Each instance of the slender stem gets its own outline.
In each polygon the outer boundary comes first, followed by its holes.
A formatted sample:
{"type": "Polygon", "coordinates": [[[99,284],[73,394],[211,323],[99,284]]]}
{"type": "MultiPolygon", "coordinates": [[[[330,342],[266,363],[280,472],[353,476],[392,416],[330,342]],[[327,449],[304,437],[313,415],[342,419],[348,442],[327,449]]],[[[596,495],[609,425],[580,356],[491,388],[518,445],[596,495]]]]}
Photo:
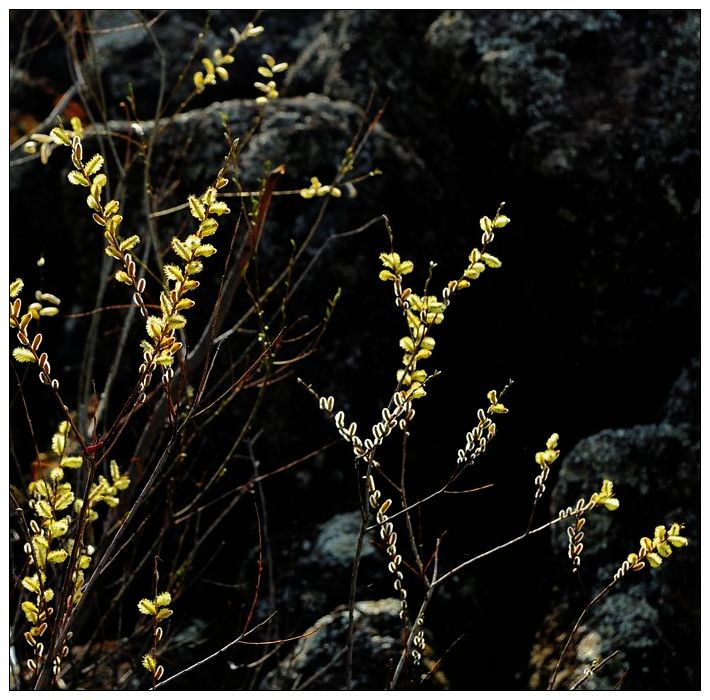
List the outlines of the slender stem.
{"type": "MultiPolygon", "coordinates": [[[[476,561],[502,550],[532,535],[542,531],[563,520],[576,514],[573,512],[566,515],[562,515],[539,527],[528,531],[517,537],[465,561],[438,578],[438,557],[435,558],[435,567],[431,582],[427,589],[425,596],[415,620],[423,616],[435,590],[438,586],[458,572],[476,561]]],[[[403,650],[389,686],[390,690],[394,689],[402,672],[406,659],[410,653],[417,625],[414,625],[408,637],[407,642],[403,650]]],[[[600,599],[607,591],[609,586],[591,602],[585,611],[600,599]]],[[[576,631],[577,624],[572,634],[576,631]]],[[[565,649],[569,644],[569,639],[565,649]]]]}
{"type": "MultiPolygon", "coordinates": [[[[410,654],[416,630],[416,624],[414,624],[408,636],[407,641],[402,651],[393,675],[389,685],[389,690],[394,690],[397,684],[404,667],[406,660],[410,654]]],[[[436,581],[432,581],[427,590],[423,601],[415,618],[415,621],[421,617],[423,617],[434,592],[436,581]]]]}
{"type": "MultiPolygon", "coordinates": [[[[390,521],[429,501],[445,492],[450,482],[447,482],[444,486],[425,497],[396,512],[392,516],[388,516],[390,521]]],[[[375,524],[368,527],[368,530],[373,530],[379,527],[379,525],[375,524]]]]}
{"type": "MultiPolygon", "coordinates": [[[[155,687],[156,689],[186,674],[220,655],[236,644],[240,642],[247,636],[269,622],[276,614],[276,611],[261,622],[256,625],[250,630],[240,635],[229,643],[215,652],[185,669],[156,684],[155,687]]],[[[290,640],[278,640],[279,643],[290,640]]]]}
{"type": "Polygon", "coordinates": [[[587,604],[579,616],[569,635],[558,660],[548,686],[548,690],[552,690],[556,680],[564,657],[570,645],[572,640],[582,621],[591,608],[603,598],[615,585],[621,579],[619,578],[612,581],[587,604]]]}
{"type": "Polygon", "coordinates": [[[526,533],[530,532],[532,525],[536,509],[537,503],[538,505],[539,497],[536,493],[534,500],[528,522],[528,524],[526,529],[526,533]]]}
{"type": "MultiPolygon", "coordinates": [[[[250,456],[253,468],[253,476],[256,493],[262,513],[259,524],[263,533],[264,551],[268,576],[269,592],[269,604],[272,609],[276,609],[276,587],[274,579],[274,570],[272,550],[270,545],[271,539],[269,535],[268,522],[268,512],[263,484],[257,480],[260,475],[259,472],[260,461],[256,458],[254,451],[254,443],[261,433],[259,432],[254,438],[247,443],[250,456]]],[[[261,542],[262,534],[260,533],[259,537],[261,542]]]]}
{"type": "Polygon", "coordinates": [[[420,572],[424,576],[424,566],[422,562],[414,533],[410,512],[407,507],[405,476],[407,449],[407,441],[408,433],[405,429],[402,434],[402,454],[400,476],[400,494],[403,507],[402,512],[406,514],[405,522],[411,548],[420,572]]]}
{"type": "Polygon", "coordinates": [[[77,92],[79,87],[79,82],[74,82],[62,96],[47,117],[40,124],[35,127],[31,133],[26,134],[11,144],[10,149],[10,153],[23,146],[26,142],[30,140],[33,133],[41,133],[51,125],[55,121],[58,116],[62,114],[77,92]]]}
{"type": "Polygon", "coordinates": [[[354,613],[359,567],[361,559],[364,540],[367,528],[367,512],[366,510],[360,525],[350,585],[348,612],[347,646],[346,649],[346,690],[351,690],[352,684],[353,661],[354,639],[354,613]]]}
{"type": "Polygon", "coordinates": [[[586,673],[576,682],[570,687],[570,690],[575,690],[583,684],[603,666],[613,658],[619,654],[620,650],[615,650],[601,661],[592,664],[591,668],[587,669],[588,673],[586,673]]]}
{"type": "MultiPolygon", "coordinates": [[[[157,619],[157,614],[152,615],[152,643],[151,654],[153,659],[157,664],[157,628],[158,624],[157,619]]],[[[158,566],[159,556],[155,554],[154,561],[154,599],[157,599],[159,586],[159,575],[158,566]]],[[[156,681],[155,672],[152,672],[152,689],[155,690],[156,681]]]]}
{"type": "Polygon", "coordinates": [[[570,515],[560,516],[553,520],[543,525],[528,531],[519,536],[497,546],[487,551],[473,557],[463,562],[432,582],[432,586],[437,586],[458,572],[476,561],[502,550],[514,544],[523,540],[530,535],[538,533],[567,518],[576,513],[571,513],[570,515]]]}

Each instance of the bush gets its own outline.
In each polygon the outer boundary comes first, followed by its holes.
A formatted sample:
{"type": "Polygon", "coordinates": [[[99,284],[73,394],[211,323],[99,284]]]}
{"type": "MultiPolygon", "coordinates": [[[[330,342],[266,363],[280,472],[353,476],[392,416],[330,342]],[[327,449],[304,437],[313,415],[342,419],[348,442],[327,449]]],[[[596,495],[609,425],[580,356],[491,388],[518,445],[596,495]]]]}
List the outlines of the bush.
{"type": "MultiPolygon", "coordinates": [[[[347,201],[366,194],[379,172],[371,161],[382,146],[381,109],[353,113],[336,106],[318,104],[308,118],[318,122],[308,135],[327,145],[331,170],[289,182],[293,140],[301,138],[305,122],[275,109],[290,66],[265,52],[254,68],[253,97],[236,105],[199,108],[208,93],[233,79],[234,60],[261,38],[257,19],[230,33],[231,43],[207,47],[200,33],[181,67],[166,64],[154,26],[162,17],[139,16],[138,25],[158,54],[159,94],[144,104],[145,92],[127,85],[123,120],[116,120],[91,69],[104,65],[94,37],[104,36],[88,14],[51,14],[72,62],[80,114],[56,114],[15,142],[25,182],[41,181],[38,159],[49,173],[41,187],[29,185],[32,200],[45,202],[45,213],[64,211],[72,231],[51,220],[53,243],[33,271],[27,245],[12,260],[24,273],[10,285],[16,389],[12,399],[13,531],[14,688],[87,688],[190,687],[215,658],[228,659],[236,675],[219,682],[225,686],[263,684],[272,655],[251,652],[265,645],[290,654],[321,628],[290,619],[278,585],[271,522],[287,523],[291,510],[316,517],[330,485],[322,470],[351,454],[355,487],[338,477],[362,516],[353,552],[339,652],[333,658],[337,687],[358,687],[357,622],[363,611],[362,555],[371,538],[389,582],[372,581],[376,591],[394,590],[402,639],[383,665],[388,688],[447,683],[440,674],[442,652],[454,639],[430,640],[430,607],[469,567],[563,521],[568,527],[570,567],[575,574],[581,566],[586,521],[592,510],[615,510],[620,504],[609,478],[546,521],[538,513],[561,444],[556,432],[536,448],[526,528],[481,547],[498,533],[484,521],[482,536],[451,537],[429,517],[428,506],[455,496],[474,506],[488,494],[471,469],[502,429],[512,382],[488,390],[453,464],[423,475],[412,471],[413,440],[440,440],[432,418],[413,419],[439,372],[427,369],[452,299],[503,265],[490,248],[510,222],[503,208],[480,220],[481,243],[469,251],[465,269],[436,293],[437,267],[431,262],[420,293],[403,285],[416,266],[395,251],[395,239],[387,217],[365,217],[346,227],[337,225],[353,211],[347,201]],[[383,401],[380,369],[372,399],[364,389],[352,402],[328,395],[334,378],[322,340],[331,321],[339,332],[338,246],[378,231],[389,233],[390,249],[380,254],[380,280],[393,285],[395,304],[404,319],[401,364],[383,401]],[[347,451],[323,434],[293,437],[284,404],[307,394],[295,382],[297,375],[335,425],[347,451]],[[297,480],[315,495],[267,499],[265,487],[273,482],[292,489],[297,480]],[[378,415],[369,431],[359,430],[349,413],[369,401],[378,415]],[[266,236],[274,209],[294,222],[288,237],[266,236]],[[208,134],[218,123],[225,136],[220,156],[208,134]],[[324,268],[328,287],[316,284],[316,270],[324,268]],[[42,287],[28,304],[26,284],[42,287]],[[278,465],[263,472],[261,452],[278,465]],[[232,595],[210,597],[215,588],[227,587],[232,595]],[[71,308],[61,332],[55,318],[71,308]],[[101,264],[96,256],[99,231],[103,235],[101,264]],[[343,120],[352,138],[343,144],[343,120]],[[391,445],[398,430],[402,448],[391,445]],[[280,434],[288,448],[277,452],[280,434]]],[[[659,566],[674,548],[688,544],[677,522],[660,525],[613,566],[606,586],[591,594],[569,627],[548,682],[554,688],[566,654],[587,614],[633,571],[659,566]]],[[[366,325],[367,313],[350,294],[346,271],[341,280],[346,303],[340,323],[366,325]]],[[[455,423],[468,413],[476,392],[466,389],[439,409],[455,423]]],[[[577,688],[610,658],[593,661],[581,677],[564,677],[577,688]]],[[[375,347],[360,348],[365,363],[377,363],[375,347]]],[[[32,17],[23,23],[26,41],[36,40],[32,17]]],[[[485,335],[485,307],[474,329],[485,335]]],[[[382,333],[383,348],[393,331],[382,333]]]]}

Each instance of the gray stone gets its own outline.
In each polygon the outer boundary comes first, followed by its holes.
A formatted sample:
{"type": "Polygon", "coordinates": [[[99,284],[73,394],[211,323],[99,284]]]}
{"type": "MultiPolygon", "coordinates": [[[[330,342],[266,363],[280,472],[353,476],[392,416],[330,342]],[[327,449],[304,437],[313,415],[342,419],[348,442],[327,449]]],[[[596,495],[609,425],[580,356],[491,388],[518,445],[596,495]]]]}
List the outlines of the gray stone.
{"type": "MultiPolygon", "coordinates": [[[[261,690],[345,690],[348,617],[348,609],[344,606],[340,606],[330,613],[318,619],[303,635],[294,648],[278,666],[265,677],[260,686],[261,690]]],[[[384,690],[399,659],[401,652],[402,624],[399,618],[400,603],[396,598],[357,602],[354,609],[353,662],[352,690],[384,690]]],[[[435,674],[425,687],[444,689],[445,681],[443,676],[435,674]]],[[[424,665],[422,674],[427,670],[424,665]]]]}
{"type": "MultiPolygon", "coordinates": [[[[337,514],[319,528],[313,547],[308,554],[309,561],[328,567],[352,567],[356,551],[357,541],[362,519],[360,512],[337,514]]],[[[376,556],[376,551],[369,537],[366,537],[363,543],[362,558],[376,556]]]]}

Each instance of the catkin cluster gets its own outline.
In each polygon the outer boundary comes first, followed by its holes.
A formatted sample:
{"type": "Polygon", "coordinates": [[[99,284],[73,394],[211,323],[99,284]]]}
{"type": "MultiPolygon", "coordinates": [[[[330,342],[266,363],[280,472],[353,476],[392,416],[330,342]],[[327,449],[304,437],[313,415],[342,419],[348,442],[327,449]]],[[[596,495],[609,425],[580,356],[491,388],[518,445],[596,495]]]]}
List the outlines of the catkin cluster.
{"type": "Polygon", "coordinates": [[[421,295],[414,293],[411,288],[403,288],[403,278],[414,271],[413,261],[405,260],[395,251],[380,253],[380,259],[384,268],[379,274],[380,281],[392,281],[396,305],[402,309],[409,334],[400,339],[400,346],[404,353],[402,360],[403,367],[397,371],[397,380],[400,386],[407,388],[407,398],[418,399],[426,395],[425,386],[430,376],[426,370],[420,367],[419,363],[430,358],[435,346],[435,340],[430,334],[433,327],[442,323],[453,294],[470,286],[470,280],[478,279],[487,267],[501,268],[501,261],[487,252],[487,247],[493,242],[496,230],[503,229],[511,220],[500,213],[503,203],[493,218],[484,217],[479,221],[483,233],[481,239],[481,250],[474,248],[469,255],[469,263],[459,278],[451,281],[443,288],[440,297],[425,293],[421,295]]]}
{"type": "Polygon", "coordinates": [[[380,469],[380,463],[374,459],[375,451],[396,427],[405,432],[416,413],[404,390],[394,393],[392,401],[393,409],[383,408],[381,420],[372,426],[372,437],[362,440],[357,434],[357,425],[354,421],[346,427],[345,413],[341,410],[334,414],[334,397],[319,397],[319,407],[331,415],[342,438],[351,444],[355,458],[365,463],[365,479],[369,506],[375,513],[376,521],[379,526],[379,536],[385,547],[389,559],[388,570],[395,577],[394,587],[400,598],[400,618],[405,619],[407,607],[407,592],[402,583],[404,575],[400,569],[402,558],[397,549],[397,535],[387,513],[392,504],[392,500],[388,498],[383,501],[381,491],[377,488],[373,472],[380,469]]]}
{"type": "Polygon", "coordinates": [[[217,248],[205,240],[216,233],[219,225],[217,218],[230,212],[226,204],[218,199],[218,192],[229,183],[221,170],[211,187],[200,197],[192,195],[188,198],[190,213],[198,222],[196,230],[184,239],[172,238],[171,247],[180,260],[179,264],[167,264],[162,268],[167,282],[166,288],[159,293],[160,315],[149,315],[145,311],[147,339],[140,342],[143,353],[143,362],[140,367],[141,379],[139,387],[139,401],[145,401],[145,391],[149,384],[156,366],[161,366],[163,383],[167,385],[173,377],[172,367],[176,355],[182,347],[182,342],[177,340],[175,333],[186,326],[187,320],[183,313],[196,304],[188,295],[199,287],[200,283],[195,277],[205,268],[202,259],[215,255],[217,248]]]}
{"type": "MultiPolygon", "coordinates": [[[[55,599],[55,592],[51,585],[52,573],[49,566],[57,567],[65,563],[77,545],[74,533],[82,529],[78,520],[82,513],[83,500],[75,496],[71,484],[65,477],[65,469],[78,470],[84,465],[84,457],[76,453],[80,447],[72,440],[69,421],[62,421],[52,439],[50,455],[42,454],[36,465],[37,477],[28,485],[29,505],[34,517],[29,521],[30,536],[25,548],[30,572],[21,581],[22,587],[33,596],[20,605],[31,628],[25,632],[25,639],[34,652],[34,658],[28,660],[28,668],[33,674],[43,662],[44,645],[42,641],[54,612],[50,603],[55,599]],[[77,525],[71,528],[76,517],[77,525]]],[[[85,523],[91,523],[99,517],[96,508],[101,502],[114,509],[119,503],[119,493],[130,486],[130,478],[121,472],[115,460],[110,461],[109,479],[102,475],[90,486],[87,507],[84,512],[85,523]]],[[[85,577],[84,573],[91,565],[94,548],[81,542],[75,561],[74,570],[70,572],[70,605],[76,605],[81,598],[85,577]]],[[[54,675],[59,673],[62,660],[69,651],[65,648],[51,661],[54,675]]]]}
{"type": "MultiPolygon", "coordinates": [[[[343,410],[334,414],[334,397],[322,397],[310,390],[318,398],[320,408],[331,416],[342,438],[351,444],[355,458],[364,462],[368,504],[375,513],[380,538],[385,546],[388,557],[388,569],[395,578],[394,586],[400,597],[400,618],[407,620],[407,591],[403,584],[402,557],[397,550],[397,533],[388,514],[393,502],[391,498],[384,498],[375,480],[375,473],[380,470],[380,464],[374,457],[376,450],[397,425],[405,434],[415,414],[412,401],[426,396],[425,386],[431,375],[419,364],[431,357],[436,343],[430,333],[433,327],[442,323],[453,293],[470,286],[470,281],[478,278],[487,267],[498,268],[502,263],[485,250],[493,241],[496,230],[504,228],[510,220],[501,214],[499,209],[494,218],[483,217],[479,222],[482,230],[481,249],[474,248],[469,255],[469,263],[459,278],[448,283],[439,297],[427,293],[428,281],[423,294],[417,294],[403,286],[403,278],[414,271],[414,264],[393,250],[379,255],[383,268],[378,277],[383,281],[393,283],[395,304],[402,310],[409,334],[399,340],[399,344],[404,353],[401,367],[396,373],[397,387],[388,406],[382,410],[382,419],[372,427],[372,436],[362,440],[357,434],[357,425],[353,422],[347,426],[343,410]]],[[[467,436],[466,447],[458,452],[458,463],[461,470],[485,450],[488,442],[495,434],[495,423],[487,416],[508,412],[495,390],[488,393],[489,405],[487,411],[478,411],[478,424],[467,436]]],[[[418,616],[412,630],[412,659],[419,664],[425,646],[423,617],[418,616]]],[[[323,186],[315,176],[311,181],[311,187],[300,191],[301,196],[308,199],[318,196],[339,196],[340,192],[323,186]]]]}
{"type": "Polygon", "coordinates": [[[618,581],[630,571],[639,571],[644,568],[647,562],[652,568],[660,567],[664,559],[670,557],[674,548],[681,548],[688,545],[688,539],[680,534],[683,526],[675,522],[667,528],[662,524],[655,528],[653,538],[645,537],[641,538],[639,551],[630,553],[614,575],[614,581],[618,581]]]}
{"type": "Polygon", "coordinates": [[[10,284],[10,327],[16,329],[16,336],[20,346],[13,349],[13,356],[16,361],[23,363],[33,363],[38,365],[40,369],[39,378],[41,383],[48,385],[56,392],[59,388],[59,381],[51,376],[51,367],[47,353],[39,350],[44,338],[40,332],[31,333],[29,324],[39,322],[40,318],[55,316],[59,310],[60,299],[53,294],[37,291],[36,296],[36,301],[30,304],[23,314],[22,309],[22,302],[19,297],[24,287],[22,279],[18,278],[10,284]],[[45,303],[51,304],[45,307],[45,303]]]}

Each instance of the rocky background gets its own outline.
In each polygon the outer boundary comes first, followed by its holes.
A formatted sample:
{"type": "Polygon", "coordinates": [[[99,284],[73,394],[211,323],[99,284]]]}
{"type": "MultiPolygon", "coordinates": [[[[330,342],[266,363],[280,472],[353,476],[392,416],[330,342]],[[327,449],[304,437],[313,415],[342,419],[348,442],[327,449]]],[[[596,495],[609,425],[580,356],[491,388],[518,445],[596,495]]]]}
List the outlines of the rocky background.
{"type": "MultiPolygon", "coordinates": [[[[504,261],[452,304],[432,362],[443,371],[418,409],[411,451],[412,495],[424,495],[442,483],[487,391],[514,379],[500,433],[468,487],[494,482],[494,488],[426,511],[427,542],[448,531],[442,566],[521,534],[527,523],[537,470],[533,457],[553,430],[560,434],[564,462],[555,464],[539,521],[613,478],[622,504],[618,512],[589,518],[582,577],[587,593],[599,591],[628,553],[661,522],[683,521],[691,545],[657,570],[635,574],[589,616],[561,670],[560,687],[572,685],[590,664],[620,650],[584,687],[648,690],[699,688],[700,139],[700,13],[696,11],[295,11],[262,12],[264,35],[240,48],[229,81],[204,92],[161,140],[154,155],[155,172],[175,172],[176,185],[164,207],[174,205],[211,179],[224,154],[223,123],[239,136],[255,114],[253,85],[262,52],[289,63],[280,99],[266,108],[262,126],[239,161],[244,182],[257,184],[267,162],[286,164],[282,187],[302,188],[313,174],[331,178],[369,103],[385,110],[360,157],[356,174],[379,168],[383,175],[362,182],[332,206],[313,245],[386,213],[395,233],[395,248],[416,263],[419,285],[429,260],[438,261],[438,282],[457,274],[480,233],[477,221],[504,200],[512,223],[496,239],[494,253],[504,261]]],[[[432,605],[428,622],[435,657],[447,652],[439,675],[426,681],[454,689],[545,688],[564,640],[586,597],[566,558],[566,536],[562,528],[485,560],[445,587],[432,605]]],[[[11,13],[11,141],[33,130],[72,83],[71,61],[79,61],[102,87],[107,118],[121,122],[129,83],[141,119],[152,118],[160,85],[159,45],[169,85],[176,78],[201,31],[208,49],[228,46],[230,26],[243,27],[254,12],[164,12],[92,11],[80,19],[86,29],[80,55],[68,56],[50,13],[24,11],[11,13]],[[146,32],[140,22],[157,17],[146,32]]],[[[270,573],[278,609],[281,636],[334,625],[334,650],[348,592],[358,502],[347,449],[336,448],[266,484],[273,557],[270,573]]],[[[377,280],[379,253],[390,245],[381,223],[325,249],[298,298],[304,313],[317,314],[339,286],[343,296],[319,353],[297,371],[360,423],[374,420],[391,391],[402,330],[387,287],[377,280]]],[[[10,273],[34,280],[38,255],[46,256],[43,283],[77,309],[95,293],[96,232],[62,185],[67,165],[57,154],[45,168],[14,151],[10,171],[10,273]]],[[[293,381],[280,385],[265,410],[257,449],[264,468],[274,468],[334,437],[309,395],[293,381]]],[[[360,688],[378,687],[398,632],[392,630],[387,573],[374,548],[363,558],[361,601],[363,649],[354,683],[360,688]]],[[[258,682],[262,688],[343,688],[343,666],[319,658],[323,645],[302,642],[269,659],[258,682]]],[[[316,214],[313,204],[288,197],[275,204],[260,252],[263,269],[304,235],[316,214]]],[[[237,687],[240,670],[224,659],[194,674],[184,687],[237,687]]],[[[226,533],[233,570],[254,565],[254,525],[247,516],[239,534],[226,533]]],[[[228,594],[197,584],[192,600],[193,637],[208,634],[211,645],[234,636],[211,621],[207,633],[200,626],[200,597],[228,594]]],[[[71,369],[80,335],[67,325],[64,364],[71,369]]],[[[186,94],[171,96],[176,107],[186,94]]]]}

